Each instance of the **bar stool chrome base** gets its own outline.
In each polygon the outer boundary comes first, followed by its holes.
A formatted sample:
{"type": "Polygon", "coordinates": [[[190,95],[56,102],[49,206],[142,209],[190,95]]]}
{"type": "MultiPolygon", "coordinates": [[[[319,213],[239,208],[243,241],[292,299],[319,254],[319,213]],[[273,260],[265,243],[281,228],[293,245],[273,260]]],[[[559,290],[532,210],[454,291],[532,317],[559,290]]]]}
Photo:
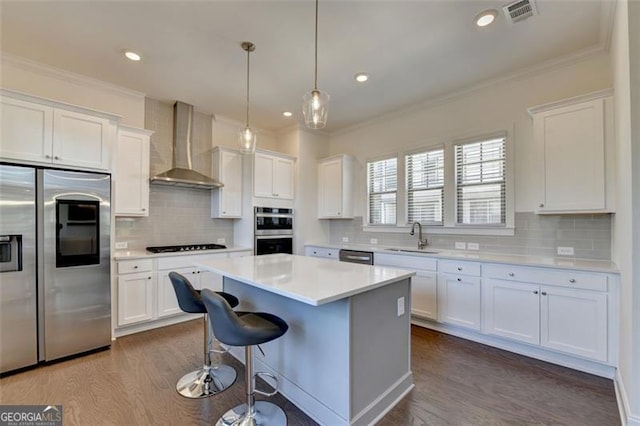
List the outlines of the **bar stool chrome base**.
{"type": "Polygon", "coordinates": [[[247,404],[239,405],[228,411],[217,421],[216,426],[260,426],[264,425],[273,426],[283,426],[287,425],[287,420],[286,415],[282,409],[273,403],[266,401],[256,401],[254,404],[254,411],[252,416],[247,413],[247,404]]]}
{"type": "Polygon", "coordinates": [[[208,366],[204,365],[201,369],[190,372],[183,376],[178,382],[176,386],[177,392],[184,397],[189,398],[203,398],[221,393],[235,383],[237,377],[237,373],[235,369],[229,366],[225,365],[208,366]]]}

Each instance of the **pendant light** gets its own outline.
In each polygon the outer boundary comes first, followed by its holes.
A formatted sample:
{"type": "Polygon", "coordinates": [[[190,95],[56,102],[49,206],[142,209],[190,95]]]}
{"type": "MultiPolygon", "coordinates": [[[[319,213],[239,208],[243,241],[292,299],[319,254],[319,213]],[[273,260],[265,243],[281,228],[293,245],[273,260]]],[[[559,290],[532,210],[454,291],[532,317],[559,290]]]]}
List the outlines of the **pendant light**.
{"type": "Polygon", "coordinates": [[[314,89],[303,96],[303,113],[305,121],[305,125],[309,128],[314,129],[320,129],[325,127],[328,115],[329,100],[330,96],[325,92],[320,91],[317,86],[317,68],[318,36],[318,0],[316,0],[315,19],[315,70],[314,89]]]}
{"type": "Polygon", "coordinates": [[[255,45],[250,42],[243,42],[241,45],[242,49],[247,52],[247,78],[246,85],[247,89],[246,96],[246,125],[240,132],[238,140],[239,141],[240,149],[243,154],[252,154],[255,152],[257,135],[256,132],[251,129],[249,123],[249,87],[250,65],[250,52],[255,51],[255,45]]]}

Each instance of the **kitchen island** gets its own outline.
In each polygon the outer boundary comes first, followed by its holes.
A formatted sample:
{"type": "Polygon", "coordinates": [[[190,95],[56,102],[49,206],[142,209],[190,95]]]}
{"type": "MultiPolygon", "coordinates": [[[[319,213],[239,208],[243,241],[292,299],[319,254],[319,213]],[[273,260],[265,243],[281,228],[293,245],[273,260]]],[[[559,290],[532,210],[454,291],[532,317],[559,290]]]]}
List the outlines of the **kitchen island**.
{"type": "MultiPolygon", "coordinates": [[[[289,330],[284,336],[261,346],[265,354],[255,351],[256,371],[267,371],[278,377],[281,393],[321,425],[352,425],[369,424],[379,419],[413,388],[410,357],[410,280],[414,272],[386,267],[361,265],[286,254],[268,255],[204,261],[197,265],[224,276],[224,290],[238,297],[241,302],[237,310],[269,312],[279,316],[289,324],[289,330]]],[[[231,353],[243,361],[243,348],[232,348],[231,353]]]]}

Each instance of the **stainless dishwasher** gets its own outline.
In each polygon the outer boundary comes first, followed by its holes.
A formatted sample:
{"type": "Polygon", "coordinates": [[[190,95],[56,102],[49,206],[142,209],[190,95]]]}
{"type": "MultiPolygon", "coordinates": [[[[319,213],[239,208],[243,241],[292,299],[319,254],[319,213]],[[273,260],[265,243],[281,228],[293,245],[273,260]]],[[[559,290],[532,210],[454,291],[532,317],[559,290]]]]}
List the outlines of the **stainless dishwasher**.
{"type": "Polygon", "coordinates": [[[374,256],[373,252],[355,250],[351,250],[341,249],[339,253],[339,260],[345,262],[356,263],[360,264],[373,265],[374,263],[374,256]]]}

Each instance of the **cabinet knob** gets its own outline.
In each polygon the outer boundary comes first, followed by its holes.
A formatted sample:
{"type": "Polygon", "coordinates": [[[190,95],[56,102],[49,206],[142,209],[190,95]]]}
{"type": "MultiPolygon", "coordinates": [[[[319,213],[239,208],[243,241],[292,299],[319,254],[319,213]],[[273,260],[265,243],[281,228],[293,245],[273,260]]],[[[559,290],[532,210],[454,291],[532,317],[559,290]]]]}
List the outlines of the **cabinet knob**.
{"type": "Polygon", "coordinates": [[[544,206],[543,202],[542,204],[541,202],[539,205],[540,208],[543,208],[544,206]]]}
{"type": "Polygon", "coordinates": [[[537,295],[538,293],[538,291],[536,290],[532,292],[534,293],[533,294],[537,295]]]}
{"type": "Polygon", "coordinates": [[[515,275],[513,272],[509,272],[508,274],[511,278],[512,277],[515,275]]]}
{"type": "Polygon", "coordinates": [[[226,211],[221,212],[224,214],[226,214],[226,211]]]}
{"type": "Polygon", "coordinates": [[[132,268],[137,269],[138,269],[138,265],[136,265],[132,268]]]}
{"type": "Polygon", "coordinates": [[[543,291],[542,290],[541,295],[546,296],[547,294],[548,293],[543,291]]]}
{"type": "Polygon", "coordinates": [[[50,159],[51,157],[51,156],[47,154],[46,153],[45,158],[50,159]]]}
{"type": "Polygon", "coordinates": [[[457,281],[460,282],[462,281],[461,278],[457,278],[457,281]]]}
{"type": "Polygon", "coordinates": [[[54,156],[55,161],[56,160],[59,160],[61,158],[58,156],[54,156]]]}
{"type": "Polygon", "coordinates": [[[150,276],[148,276],[148,280],[151,280],[153,278],[150,276]]]}
{"type": "Polygon", "coordinates": [[[140,209],[144,212],[145,210],[146,212],[146,208],[145,208],[140,209]]]}
{"type": "Polygon", "coordinates": [[[569,280],[570,283],[574,283],[577,281],[573,278],[572,278],[570,279],[569,280]]]}
{"type": "Polygon", "coordinates": [[[200,274],[201,271],[197,271],[197,274],[200,274]]]}
{"type": "Polygon", "coordinates": [[[457,267],[458,272],[459,271],[462,271],[462,267],[457,267]]]}
{"type": "Polygon", "coordinates": [[[341,213],[339,212],[337,212],[338,217],[341,213]]]}

